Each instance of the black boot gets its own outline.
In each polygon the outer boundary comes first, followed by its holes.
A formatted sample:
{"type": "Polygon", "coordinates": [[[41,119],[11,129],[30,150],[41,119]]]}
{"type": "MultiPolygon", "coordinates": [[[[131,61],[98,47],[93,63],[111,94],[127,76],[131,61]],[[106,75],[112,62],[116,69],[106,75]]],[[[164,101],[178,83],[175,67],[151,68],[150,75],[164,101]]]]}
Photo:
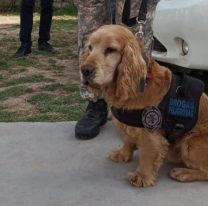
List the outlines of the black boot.
{"type": "Polygon", "coordinates": [[[77,123],[75,127],[75,134],[76,138],[84,140],[88,140],[93,138],[97,136],[99,134],[100,130],[100,126],[104,125],[107,121],[107,114],[108,116],[107,106],[106,102],[102,99],[101,99],[96,102],[90,101],[87,107],[84,117],[80,119],[77,123]]]}

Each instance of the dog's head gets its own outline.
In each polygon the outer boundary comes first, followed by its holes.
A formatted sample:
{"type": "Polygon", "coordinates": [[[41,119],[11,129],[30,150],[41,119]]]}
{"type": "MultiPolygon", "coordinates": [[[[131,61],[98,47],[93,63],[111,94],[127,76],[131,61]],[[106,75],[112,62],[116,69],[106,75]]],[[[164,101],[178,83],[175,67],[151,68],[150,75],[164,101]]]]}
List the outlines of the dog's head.
{"type": "Polygon", "coordinates": [[[116,25],[106,25],[101,27],[91,35],[85,52],[83,56],[80,70],[82,83],[96,89],[104,88],[109,85],[114,81],[116,81],[116,96],[123,96],[123,100],[128,98],[128,94],[127,90],[132,89],[134,86],[138,88],[141,80],[143,82],[146,75],[146,69],[147,65],[142,56],[143,49],[140,42],[137,40],[130,30],[122,26],[116,25]]]}

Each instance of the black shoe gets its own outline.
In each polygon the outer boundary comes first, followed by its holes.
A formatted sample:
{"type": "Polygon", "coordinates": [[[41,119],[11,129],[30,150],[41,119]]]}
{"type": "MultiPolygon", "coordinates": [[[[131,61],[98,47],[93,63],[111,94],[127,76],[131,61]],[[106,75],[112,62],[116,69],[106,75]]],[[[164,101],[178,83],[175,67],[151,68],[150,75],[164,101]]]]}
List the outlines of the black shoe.
{"type": "Polygon", "coordinates": [[[38,45],[38,49],[41,51],[45,51],[53,53],[54,51],[55,53],[55,49],[47,42],[44,42],[38,45]]]}
{"type": "Polygon", "coordinates": [[[14,55],[14,57],[19,57],[26,56],[26,55],[31,53],[31,47],[27,46],[20,46],[20,47],[14,55]]]}
{"type": "Polygon", "coordinates": [[[84,140],[88,140],[93,138],[97,136],[99,134],[100,130],[100,126],[104,125],[107,121],[107,117],[108,113],[107,106],[106,102],[102,99],[101,99],[96,102],[95,103],[91,101],[89,103],[86,110],[84,117],[80,119],[77,123],[75,127],[75,134],[76,138],[84,140]]]}

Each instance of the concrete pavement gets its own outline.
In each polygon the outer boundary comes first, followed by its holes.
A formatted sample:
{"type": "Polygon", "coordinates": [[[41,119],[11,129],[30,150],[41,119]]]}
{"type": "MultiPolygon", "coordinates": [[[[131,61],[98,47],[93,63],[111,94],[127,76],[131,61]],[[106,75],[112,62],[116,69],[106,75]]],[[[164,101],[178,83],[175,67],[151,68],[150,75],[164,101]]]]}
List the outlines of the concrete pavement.
{"type": "Polygon", "coordinates": [[[136,154],[132,162],[124,164],[114,163],[108,157],[109,150],[120,148],[122,144],[122,138],[115,128],[112,122],[108,122],[105,126],[102,127],[100,135],[93,140],[85,141],[79,141],[74,138],[74,130],[75,122],[64,122],[60,123],[0,123],[0,206],[193,206],[208,206],[208,182],[180,183],[169,178],[168,171],[175,166],[167,163],[160,169],[159,178],[156,186],[147,188],[136,188],[130,185],[127,179],[127,173],[135,170],[138,164],[138,157],[136,154]]]}

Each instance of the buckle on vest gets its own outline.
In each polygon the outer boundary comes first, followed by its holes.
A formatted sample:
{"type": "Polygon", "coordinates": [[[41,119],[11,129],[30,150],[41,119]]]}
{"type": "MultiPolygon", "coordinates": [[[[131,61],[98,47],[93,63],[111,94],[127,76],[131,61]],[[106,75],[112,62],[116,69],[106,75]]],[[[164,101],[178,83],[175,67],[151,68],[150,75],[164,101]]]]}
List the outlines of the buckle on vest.
{"type": "Polygon", "coordinates": [[[175,129],[174,127],[172,134],[167,137],[169,138],[167,138],[170,143],[172,143],[176,141],[177,139],[182,133],[184,129],[184,125],[182,124],[178,123],[175,125],[175,129]]]}

